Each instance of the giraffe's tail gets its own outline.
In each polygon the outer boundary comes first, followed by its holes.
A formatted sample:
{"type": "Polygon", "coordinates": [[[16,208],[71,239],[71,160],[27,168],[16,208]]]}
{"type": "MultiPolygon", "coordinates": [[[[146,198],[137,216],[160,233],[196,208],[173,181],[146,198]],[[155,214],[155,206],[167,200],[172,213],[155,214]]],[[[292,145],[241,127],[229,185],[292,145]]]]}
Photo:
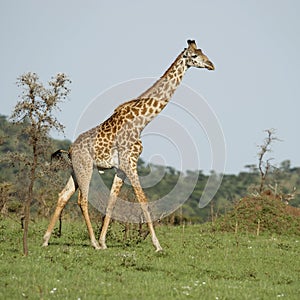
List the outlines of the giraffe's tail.
{"type": "Polygon", "coordinates": [[[51,154],[51,163],[55,162],[53,161],[57,162],[56,165],[59,164],[60,167],[66,167],[72,168],[72,163],[71,159],[70,154],[69,152],[62,149],[60,149],[51,154]]]}

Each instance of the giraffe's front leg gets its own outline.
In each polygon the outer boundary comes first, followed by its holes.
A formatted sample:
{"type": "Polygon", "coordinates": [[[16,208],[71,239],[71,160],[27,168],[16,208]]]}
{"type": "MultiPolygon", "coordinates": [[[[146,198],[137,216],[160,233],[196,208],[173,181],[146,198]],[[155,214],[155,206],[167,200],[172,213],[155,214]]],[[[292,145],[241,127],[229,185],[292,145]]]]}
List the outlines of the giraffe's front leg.
{"type": "Polygon", "coordinates": [[[162,247],[161,247],[155,232],[150,213],[147,199],[144,193],[140,184],[136,168],[131,168],[133,169],[127,172],[127,173],[130,180],[133,186],[135,193],[140,204],[147,223],[150,233],[153,245],[155,247],[156,251],[157,252],[162,251],[162,247]]]}
{"type": "Polygon", "coordinates": [[[113,182],[109,198],[108,203],[106,210],[106,214],[103,223],[100,235],[99,241],[101,249],[105,249],[107,248],[106,243],[106,236],[108,228],[111,218],[114,207],[118,196],[120,191],[123,184],[123,179],[122,179],[116,174],[113,182]]]}
{"type": "Polygon", "coordinates": [[[145,217],[150,233],[153,245],[155,248],[157,253],[163,250],[156,235],[152,221],[147,202],[145,203],[146,202],[142,203],[141,202],[141,207],[145,217]]]}

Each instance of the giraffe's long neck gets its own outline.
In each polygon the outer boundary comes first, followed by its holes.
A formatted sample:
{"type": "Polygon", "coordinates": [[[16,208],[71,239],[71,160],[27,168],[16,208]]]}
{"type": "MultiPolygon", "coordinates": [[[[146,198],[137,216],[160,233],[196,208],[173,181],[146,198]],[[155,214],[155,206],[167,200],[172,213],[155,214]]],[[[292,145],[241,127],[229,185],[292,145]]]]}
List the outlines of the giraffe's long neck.
{"type": "Polygon", "coordinates": [[[183,56],[183,51],[175,60],[166,72],[162,75],[160,79],[155,82],[151,87],[141,94],[138,98],[141,99],[146,99],[146,98],[158,101],[160,102],[160,105],[163,109],[163,104],[166,105],[174,93],[176,89],[180,84],[182,80],[184,74],[187,69],[183,56]]]}
{"type": "Polygon", "coordinates": [[[113,116],[118,116],[120,115],[126,117],[122,119],[135,120],[135,127],[142,131],[145,126],[154,118],[159,114],[168,103],[177,88],[181,82],[184,74],[187,69],[183,55],[184,50],[175,60],[165,73],[148,89],[144,92],[138,97],[130,101],[126,102],[122,104],[116,108],[113,116]]]}

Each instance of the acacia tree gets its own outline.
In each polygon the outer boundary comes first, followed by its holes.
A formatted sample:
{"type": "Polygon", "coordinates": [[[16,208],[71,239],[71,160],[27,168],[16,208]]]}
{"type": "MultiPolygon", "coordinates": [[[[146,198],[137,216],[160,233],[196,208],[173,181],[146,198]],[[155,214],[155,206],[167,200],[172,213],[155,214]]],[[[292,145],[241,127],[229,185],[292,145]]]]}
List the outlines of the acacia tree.
{"type": "Polygon", "coordinates": [[[264,141],[262,145],[259,146],[260,149],[258,153],[258,167],[260,174],[260,180],[259,193],[263,192],[265,182],[271,168],[272,167],[270,161],[273,158],[266,159],[264,162],[264,157],[266,153],[271,152],[271,144],[275,141],[279,141],[279,140],[275,135],[274,137],[275,131],[275,129],[268,129],[264,131],[268,134],[264,141]]]}
{"type": "Polygon", "coordinates": [[[17,103],[11,116],[13,123],[22,123],[24,126],[21,134],[25,135],[31,150],[31,153],[12,153],[11,159],[18,163],[22,166],[28,180],[28,187],[25,193],[24,206],[23,246],[23,252],[26,257],[28,254],[28,248],[27,239],[30,216],[30,208],[34,195],[34,186],[39,176],[45,175],[47,167],[44,158],[46,152],[49,144],[49,132],[54,129],[63,133],[64,126],[53,115],[54,110],[59,110],[58,104],[64,100],[70,91],[67,85],[71,82],[64,73],[59,73],[48,82],[49,86],[47,89],[40,81],[37,74],[29,72],[24,74],[17,79],[17,85],[23,89],[22,95],[20,96],[21,100],[17,103]]]}

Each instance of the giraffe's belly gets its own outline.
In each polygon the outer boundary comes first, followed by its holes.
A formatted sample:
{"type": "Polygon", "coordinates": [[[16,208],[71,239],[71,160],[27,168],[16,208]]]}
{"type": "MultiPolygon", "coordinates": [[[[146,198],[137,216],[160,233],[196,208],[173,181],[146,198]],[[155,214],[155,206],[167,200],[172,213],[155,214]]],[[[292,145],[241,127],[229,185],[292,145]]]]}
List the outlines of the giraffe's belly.
{"type": "Polygon", "coordinates": [[[115,166],[111,163],[107,161],[103,160],[97,160],[95,161],[95,165],[98,169],[102,170],[100,169],[109,169],[114,167],[115,166]]]}
{"type": "Polygon", "coordinates": [[[94,160],[96,167],[100,169],[109,169],[114,167],[117,168],[119,167],[119,158],[118,153],[115,149],[115,151],[112,151],[110,155],[104,156],[106,155],[96,157],[94,160]]]}

